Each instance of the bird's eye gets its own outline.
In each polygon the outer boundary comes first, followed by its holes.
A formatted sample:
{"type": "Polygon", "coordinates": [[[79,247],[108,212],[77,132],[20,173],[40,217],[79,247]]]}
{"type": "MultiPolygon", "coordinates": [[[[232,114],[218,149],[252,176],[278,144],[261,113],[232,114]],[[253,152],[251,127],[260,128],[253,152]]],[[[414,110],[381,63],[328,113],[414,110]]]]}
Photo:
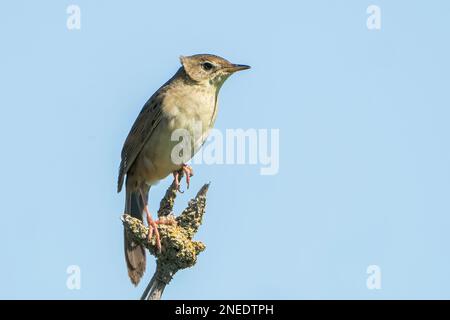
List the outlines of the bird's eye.
{"type": "Polygon", "coordinates": [[[212,64],[208,62],[204,62],[202,65],[202,68],[207,71],[211,70],[213,67],[213,65],[212,64]]]}

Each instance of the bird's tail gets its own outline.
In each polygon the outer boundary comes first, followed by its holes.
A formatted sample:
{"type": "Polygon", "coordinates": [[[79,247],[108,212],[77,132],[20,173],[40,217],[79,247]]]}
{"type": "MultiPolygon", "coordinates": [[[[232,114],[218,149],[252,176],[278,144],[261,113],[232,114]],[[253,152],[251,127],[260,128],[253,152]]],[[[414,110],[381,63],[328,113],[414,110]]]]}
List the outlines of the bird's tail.
{"type": "MultiPolygon", "coordinates": [[[[145,248],[133,241],[125,229],[124,235],[125,253],[126,262],[130,279],[133,284],[137,285],[144,273],[146,266],[145,248]]],[[[132,190],[126,186],[126,196],[125,213],[142,220],[144,211],[144,207],[147,203],[149,187],[145,187],[132,190]]]]}

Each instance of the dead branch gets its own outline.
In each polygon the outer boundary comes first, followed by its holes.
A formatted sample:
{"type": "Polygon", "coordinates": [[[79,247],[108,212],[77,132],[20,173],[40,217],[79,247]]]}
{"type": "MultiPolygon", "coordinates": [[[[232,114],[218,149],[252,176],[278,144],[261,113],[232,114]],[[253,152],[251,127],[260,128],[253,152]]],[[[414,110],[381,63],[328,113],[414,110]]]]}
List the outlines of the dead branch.
{"type": "Polygon", "coordinates": [[[201,188],[194,199],[189,200],[188,205],[178,217],[175,217],[172,212],[177,193],[174,183],[168,188],[164,197],[161,201],[158,216],[160,220],[165,220],[170,224],[159,224],[158,228],[161,239],[162,248],[161,253],[157,252],[154,235],[149,241],[147,237],[148,233],[148,229],[141,221],[126,214],[122,216],[123,223],[127,231],[133,237],[135,241],[145,246],[149,251],[157,260],[157,265],[156,270],[149,284],[145,290],[141,298],[143,300],[159,300],[166,286],[171,280],[177,271],[194,266],[197,260],[197,255],[205,249],[205,245],[201,242],[192,240],[202,222],[206,204],[206,194],[209,187],[209,182],[201,188]]]}

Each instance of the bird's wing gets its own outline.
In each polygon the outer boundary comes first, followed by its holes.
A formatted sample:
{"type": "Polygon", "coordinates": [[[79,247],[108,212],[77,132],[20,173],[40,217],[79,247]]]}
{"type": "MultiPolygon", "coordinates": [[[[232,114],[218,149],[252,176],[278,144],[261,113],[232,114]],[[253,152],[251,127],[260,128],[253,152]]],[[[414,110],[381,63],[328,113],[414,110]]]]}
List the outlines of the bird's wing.
{"type": "Polygon", "coordinates": [[[160,122],[162,118],[161,104],[164,97],[164,90],[160,89],[148,100],[140,112],[129,133],[124,144],[121,155],[121,161],[119,169],[118,186],[118,192],[121,191],[125,176],[141,151],[146,141],[149,139],[153,132],[160,122]]]}

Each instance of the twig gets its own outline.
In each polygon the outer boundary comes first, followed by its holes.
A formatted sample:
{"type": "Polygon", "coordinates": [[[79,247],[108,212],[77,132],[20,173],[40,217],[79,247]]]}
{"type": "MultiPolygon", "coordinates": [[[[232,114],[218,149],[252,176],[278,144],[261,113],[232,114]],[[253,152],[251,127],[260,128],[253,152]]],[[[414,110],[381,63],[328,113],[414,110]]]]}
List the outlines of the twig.
{"type": "Polygon", "coordinates": [[[194,266],[197,260],[197,255],[205,249],[205,245],[201,242],[192,240],[202,222],[203,215],[205,211],[206,201],[206,194],[209,187],[209,182],[201,188],[194,199],[190,200],[186,209],[176,218],[172,213],[173,207],[177,192],[174,183],[169,187],[164,197],[161,201],[158,216],[160,220],[166,220],[166,224],[158,224],[158,228],[161,240],[162,248],[161,253],[157,253],[154,236],[150,241],[147,239],[148,229],[141,221],[126,214],[122,216],[122,221],[126,229],[135,241],[145,246],[149,251],[153,255],[157,258],[157,265],[156,270],[150,282],[144,292],[141,298],[143,300],[160,300],[166,285],[171,281],[177,271],[194,266]]]}

